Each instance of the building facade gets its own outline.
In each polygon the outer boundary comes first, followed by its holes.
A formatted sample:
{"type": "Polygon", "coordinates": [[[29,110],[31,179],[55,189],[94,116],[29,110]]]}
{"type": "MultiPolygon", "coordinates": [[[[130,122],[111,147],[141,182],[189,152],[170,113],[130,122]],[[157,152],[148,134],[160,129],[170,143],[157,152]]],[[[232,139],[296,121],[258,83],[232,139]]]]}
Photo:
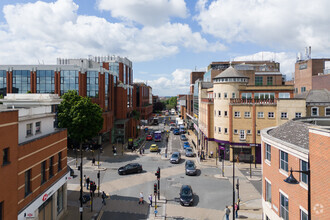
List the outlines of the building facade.
{"type": "Polygon", "coordinates": [[[139,112],[140,112],[140,120],[142,120],[146,123],[150,122],[152,118],[153,107],[152,88],[144,83],[133,83],[136,97],[133,101],[134,105],[134,109],[139,112]]]}
{"type": "Polygon", "coordinates": [[[57,95],[49,94],[8,94],[3,101],[4,105],[1,107],[0,114],[1,143],[0,146],[3,157],[2,165],[0,169],[0,174],[2,177],[7,176],[1,182],[1,187],[0,200],[3,219],[59,219],[65,211],[67,206],[67,181],[70,177],[67,167],[67,134],[66,129],[58,129],[56,126],[55,106],[59,104],[60,100],[57,95]]]}
{"type": "Polygon", "coordinates": [[[329,171],[328,164],[329,146],[325,143],[330,143],[330,122],[329,118],[304,118],[291,120],[284,124],[277,127],[269,128],[262,130],[261,134],[262,142],[262,164],[263,176],[262,180],[263,188],[262,198],[263,214],[264,219],[307,219],[310,213],[313,219],[328,219],[330,210],[329,205],[329,201],[324,190],[329,189],[330,185],[326,178],[329,171]],[[299,184],[289,184],[283,181],[289,177],[291,169],[295,171],[308,171],[308,162],[310,167],[310,175],[311,209],[311,213],[308,212],[308,174],[293,172],[293,176],[298,180],[299,184]]]}

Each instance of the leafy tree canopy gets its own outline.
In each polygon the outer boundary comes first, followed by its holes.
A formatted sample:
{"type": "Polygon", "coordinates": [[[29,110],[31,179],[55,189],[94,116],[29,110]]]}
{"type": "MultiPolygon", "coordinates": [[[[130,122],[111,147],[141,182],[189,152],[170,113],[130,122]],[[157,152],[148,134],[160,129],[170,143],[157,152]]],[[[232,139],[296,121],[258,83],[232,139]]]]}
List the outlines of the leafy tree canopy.
{"type": "Polygon", "coordinates": [[[66,128],[68,129],[68,136],[73,139],[81,143],[97,135],[102,128],[103,124],[102,109],[97,104],[93,103],[90,98],[86,97],[79,96],[76,90],[70,90],[61,97],[63,100],[58,107],[58,113],[59,127],[66,128]]]}

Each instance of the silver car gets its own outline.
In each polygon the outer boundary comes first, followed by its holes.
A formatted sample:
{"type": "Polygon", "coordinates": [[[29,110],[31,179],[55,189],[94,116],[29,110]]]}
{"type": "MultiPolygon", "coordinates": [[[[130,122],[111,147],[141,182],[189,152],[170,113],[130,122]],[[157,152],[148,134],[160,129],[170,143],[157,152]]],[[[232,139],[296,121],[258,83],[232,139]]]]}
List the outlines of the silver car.
{"type": "Polygon", "coordinates": [[[188,147],[190,148],[186,148],[185,151],[185,156],[190,157],[194,157],[195,155],[195,154],[192,149],[193,148],[188,147]]]}
{"type": "Polygon", "coordinates": [[[186,162],[185,167],[185,171],[186,175],[196,175],[197,173],[196,165],[195,165],[194,161],[190,160],[189,160],[187,161],[186,162]]]}
{"type": "Polygon", "coordinates": [[[171,157],[170,160],[171,163],[179,163],[181,158],[181,154],[178,152],[174,152],[171,157]]]}

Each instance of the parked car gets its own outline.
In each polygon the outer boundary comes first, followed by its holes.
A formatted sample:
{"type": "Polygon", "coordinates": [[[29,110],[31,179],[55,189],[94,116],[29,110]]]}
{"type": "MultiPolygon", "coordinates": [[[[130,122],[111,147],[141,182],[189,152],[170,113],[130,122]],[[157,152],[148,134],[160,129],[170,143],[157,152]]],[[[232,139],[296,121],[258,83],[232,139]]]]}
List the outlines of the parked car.
{"type": "Polygon", "coordinates": [[[121,175],[129,174],[134,173],[138,173],[142,172],[143,168],[142,170],[142,165],[137,163],[131,163],[129,164],[128,164],[124,166],[119,168],[118,170],[118,174],[121,175]]]}
{"type": "Polygon", "coordinates": [[[170,162],[173,163],[179,163],[181,158],[181,154],[179,152],[175,152],[171,155],[170,162]]]}
{"type": "Polygon", "coordinates": [[[180,128],[179,132],[180,130],[180,134],[185,134],[186,132],[187,131],[183,128],[180,128]]]}
{"type": "Polygon", "coordinates": [[[182,134],[180,138],[182,141],[187,141],[188,140],[186,136],[183,134],[182,134]]]}
{"type": "Polygon", "coordinates": [[[183,143],[183,148],[185,149],[190,147],[189,141],[188,143],[187,141],[183,143]]]}
{"type": "Polygon", "coordinates": [[[196,175],[197,173],[196,165],[195,165],[194,161],[190,160],[188,160],[187,162],[186,160],[185,167],[185,174],[188,175],[196,175]]]}
{"type": "Polygon", "coordinates": [[[178,130],[177,128],[173,130],[173,134],[175,135],[179,135],[180,134],[179,129],[178,130]]]}
{"type": "Polygon", "coordinates": [[[192,148],[189,147],[185,149],[185,156],[190,157],[195,157],[195,153],[193,152],[192,148]]]}
{"type": "Polygon", "coordinates": [[[156,144],[152,144],[150,147],[150,152],[157,152],[159,148],[158,147],[156,144]]]}
{"type": "Polygon", "coordinates": [[[152,141],[153,139],[152,135],[147,135],[146,140],[148,141],[152,141]]]}
{"type": "Polygon", "coordinates": [[[180,204],[183,206],[187,205],[189,206],[193,205],[193,191],[190,185],[182,185],[181,189],[180,190],[180,204]]]}

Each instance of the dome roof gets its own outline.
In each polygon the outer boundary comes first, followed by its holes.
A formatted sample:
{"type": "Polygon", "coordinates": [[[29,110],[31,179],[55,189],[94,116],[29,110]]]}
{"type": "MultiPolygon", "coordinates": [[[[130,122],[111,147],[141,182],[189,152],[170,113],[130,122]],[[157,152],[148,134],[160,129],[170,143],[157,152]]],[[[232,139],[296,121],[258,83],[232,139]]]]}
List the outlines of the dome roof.
{"type": "Polygon", "coordinates": [[[221,78],[249,78],[243,74],[239,73],[236,69],[231,66],[229,67],[225,70],[215,77],[214,78],[214,79],[221,78]]]}

